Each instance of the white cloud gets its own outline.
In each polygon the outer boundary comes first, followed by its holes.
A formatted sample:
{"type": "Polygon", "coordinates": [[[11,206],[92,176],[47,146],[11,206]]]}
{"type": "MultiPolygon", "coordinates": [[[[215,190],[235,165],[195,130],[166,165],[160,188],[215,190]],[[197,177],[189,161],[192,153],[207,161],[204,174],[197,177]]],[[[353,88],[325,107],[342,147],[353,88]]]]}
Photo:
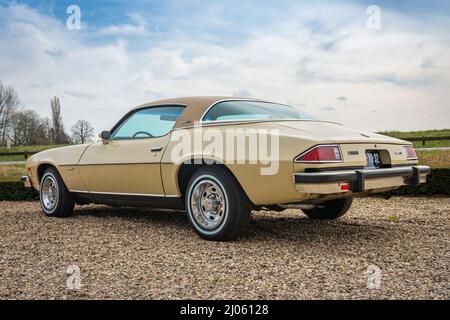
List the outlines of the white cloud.
{"type": "Polygon", "coordinates": [[[145,35],[149,33],[148,27],[148,23],[142,15],[138,13],[129,13],[128,16],[132,23],[128,24],[123,24],[113,25],[103,28],[99,29],[98,32],[101,35],[145,35]]]}
{"type": "Polygon", "coordinates": [[[0,7],[0,76],[4,82],[15,86],[26,106],[48,115],[50,98],[55,95],[60,96],[67,128],[81,117],[90,120],[98,131],[112,126],[129,107],[158,98],[194,95],[231,95],[243,92],[255,97],[299,105],[306,111],[326,119],[369,130],[398,129],[405,130],[450,127],[449,93],[450,81],[450,44],[447,28],[438,25],[435,29],[421,29],[422,22],[383,10],[383,24],[380,32],[368,30],[365,26],[365,8],[348,5],[325,7],[310,5],[306,7],[295,5],[279,24],[252,30],[245,40],[222,44],[210,38],[178,30],[158,35],[148,32],[148,26],[141,15],[130,16],[132,24],[112,26],[100,30],[90,29],[73,32],[66,29],[63,22],[41,14],[23,5],[12,4],[8,7],[0,7]],[[106,35],[123,38],[93,45],[90,38],[106,35]],[[135,49],[136,43],[126,35],[146,35],[139,42],[139,49],[135,49]]]}

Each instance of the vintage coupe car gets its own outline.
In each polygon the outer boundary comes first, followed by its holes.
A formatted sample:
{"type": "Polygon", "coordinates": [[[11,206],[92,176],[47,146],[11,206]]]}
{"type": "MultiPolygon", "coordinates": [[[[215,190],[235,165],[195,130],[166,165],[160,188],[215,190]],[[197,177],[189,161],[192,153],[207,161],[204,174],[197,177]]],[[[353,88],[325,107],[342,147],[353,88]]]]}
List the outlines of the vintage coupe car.
{"type": "Polygon", "coordinates": [[[418,159],[411,143],[381,135],[348,128],[335,123],[310,119],[294,107],[259,100],[219,97],[192,97],[157,101],[139,106],[131,110],[109,131],[102,132],[98,142],[43,151],[29,158],[26,165],[26,175],[22,179],[26,185],[39,191],[42,210],[49,217],[66,217],[72,213],[75,204],[97,203],[118,206],[143,206],[186,210],[188,219],[194,230],[203,238],[220,241],[234,239],[245,230],[252,209],[281,211],[287,208],[299,208],[312,219],[335,219],[345,214],[351,206],[353,198],[380,193],[406,185],[417,185],[425,182],[431,168],[418,165],[418,159]],[[239,159],[232,161],[206,147],[213,139],[204,139],[194,148],[180,151],[180,136],[195,136],[199,128],[202,132],[201,137],[223,135],[222,151],[239,137],[250,133],[266,133],[267,140],[258,146],[277,146],[272,152],[275,171],[263,173],[269,167],[267,162],[253,160],[245,138],[232,147],[239,159]],[[226,135],[228,131],[235,133],[235,137],[226,135]]]}

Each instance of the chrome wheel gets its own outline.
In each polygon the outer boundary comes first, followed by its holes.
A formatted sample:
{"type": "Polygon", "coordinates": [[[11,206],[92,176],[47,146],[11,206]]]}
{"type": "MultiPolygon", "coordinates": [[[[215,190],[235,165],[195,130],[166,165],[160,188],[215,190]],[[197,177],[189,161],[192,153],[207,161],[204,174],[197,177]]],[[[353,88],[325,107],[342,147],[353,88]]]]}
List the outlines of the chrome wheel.
{"type": "Polygon", "coordinates": [[[211,180],[202,180],[194,188],[191,195],[190,204],[193,216],[196,221],[202,228],[210,230],[218,227],[224,219],[226,211],[226,201],[223,192],[217,183],[211,180]]]}
{"type": "Polygon", "coordinates": [[[42,204],[45,210],[49,211],[53,211],[57,205],[58,201],[59,193],[57,182],[55,178],[51,175],[47,175],[42,182],[41,187],[41,198],[42,204]]]}

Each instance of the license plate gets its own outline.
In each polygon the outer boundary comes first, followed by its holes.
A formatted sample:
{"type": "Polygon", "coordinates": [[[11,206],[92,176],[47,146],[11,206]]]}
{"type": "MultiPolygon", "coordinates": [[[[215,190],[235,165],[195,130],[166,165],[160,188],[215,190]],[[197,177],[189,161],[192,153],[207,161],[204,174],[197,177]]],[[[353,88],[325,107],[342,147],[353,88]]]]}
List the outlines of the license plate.
{"type": "Polygon", "coordinates": [[[382,164],[381,165],[381,160],[380,155],[378,151],[366,151],[367,167],[370,168],[380,168],[382,164]]]}

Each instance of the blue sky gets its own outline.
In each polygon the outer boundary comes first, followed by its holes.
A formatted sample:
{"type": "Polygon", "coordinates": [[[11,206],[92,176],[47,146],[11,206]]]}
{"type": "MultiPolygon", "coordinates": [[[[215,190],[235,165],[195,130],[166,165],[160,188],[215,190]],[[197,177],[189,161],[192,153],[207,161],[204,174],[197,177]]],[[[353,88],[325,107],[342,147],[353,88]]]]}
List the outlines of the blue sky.
{"type": "Polygon", "coordinates": [[[450,127],[450,47],[449,24],[450,6],[447,1],[298,1],[292,0],[264,1],[144,1],[140,0],[124,1],[0,1],[0,81],[15,86],[25,107],[37,110],[44,115],[48,114],[50,97],[60,96],[66,127],[81,118],[89,119],[97,130],[108,128],[131,106],[159,98],[190,95],[244,95],[294,104],[318,117],[369,130],[412,130],[450,127]],[[65,24],[67,6],[77,4],[82,12],[82,30],[68,30],[65,24]],[[367,29],[367,7],[374,4],[381,8],[381,30],[367,29]]]}

